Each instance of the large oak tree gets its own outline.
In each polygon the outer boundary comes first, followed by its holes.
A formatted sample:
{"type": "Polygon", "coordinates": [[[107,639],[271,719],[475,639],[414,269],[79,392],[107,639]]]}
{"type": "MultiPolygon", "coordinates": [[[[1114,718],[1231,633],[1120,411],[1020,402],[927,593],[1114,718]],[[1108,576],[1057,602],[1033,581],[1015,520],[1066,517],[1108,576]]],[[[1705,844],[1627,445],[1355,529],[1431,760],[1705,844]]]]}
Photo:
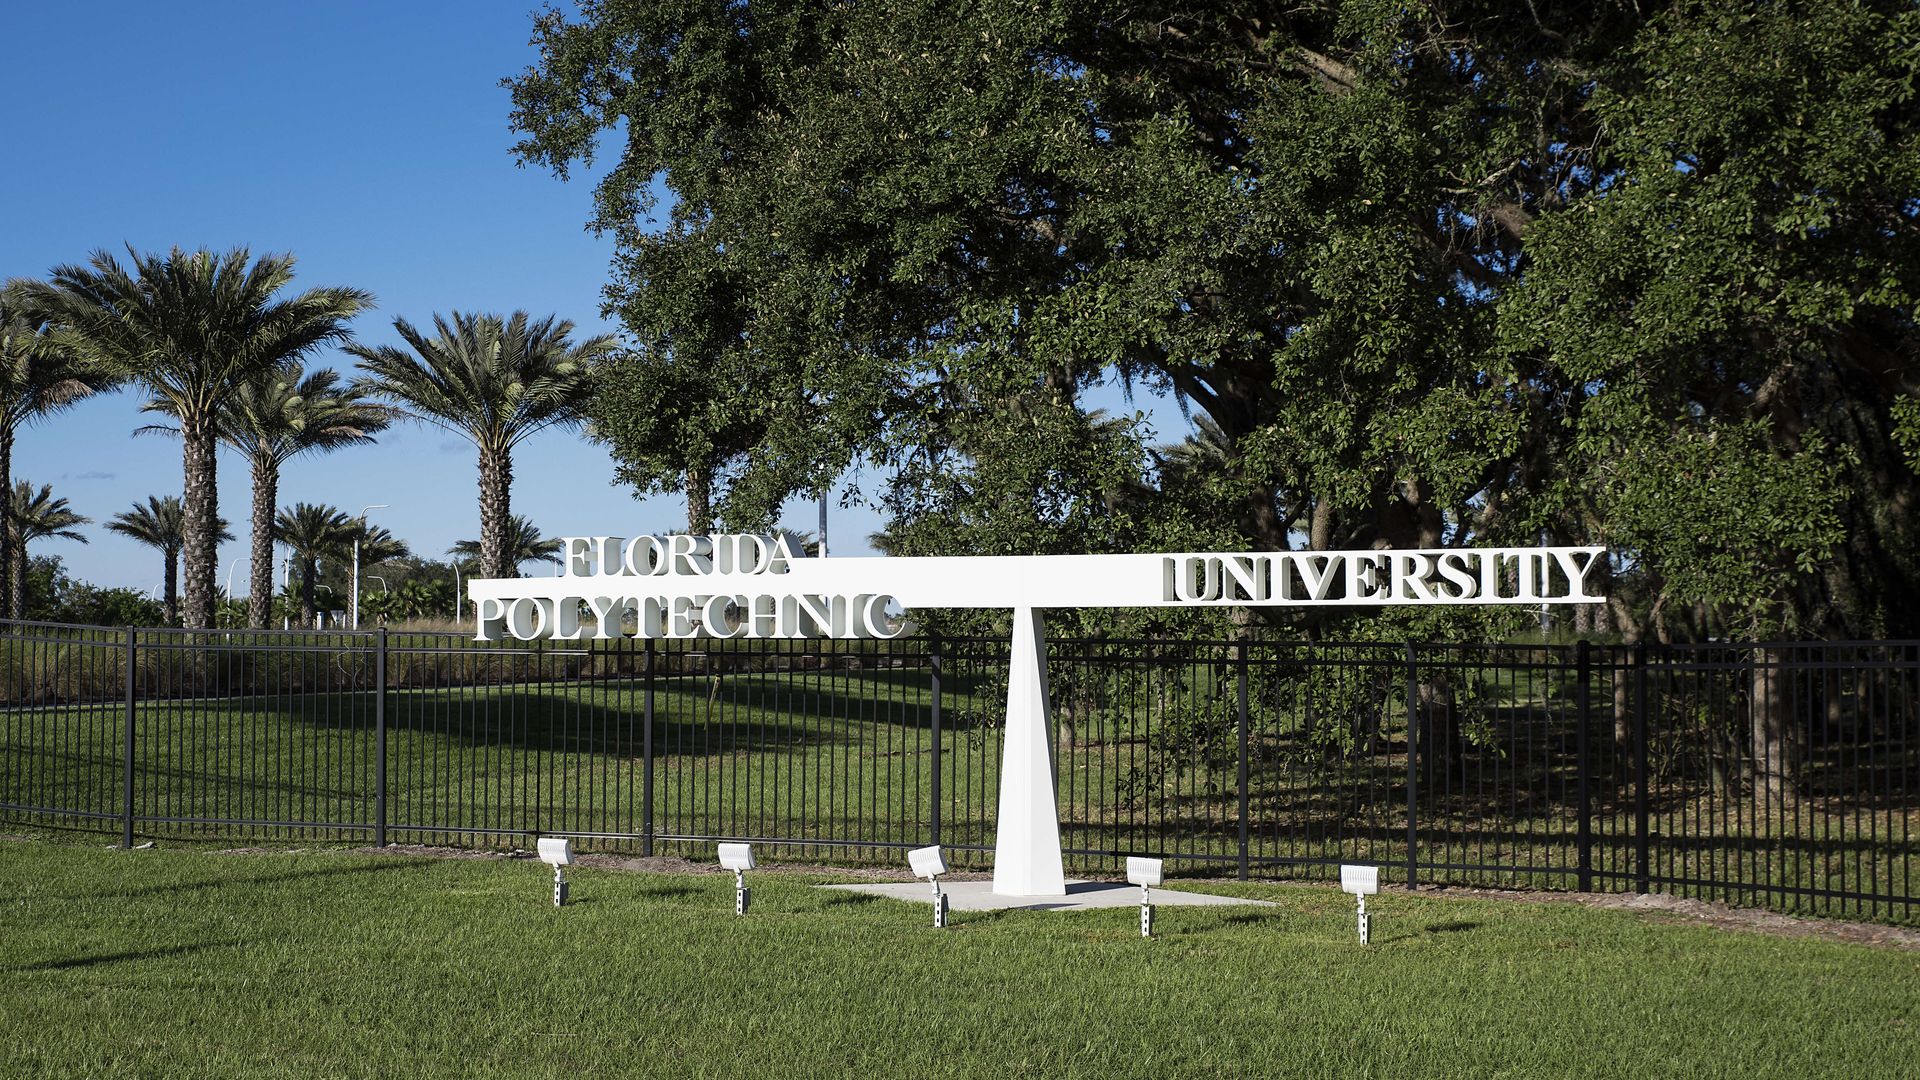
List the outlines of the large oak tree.
{"type": "MultiPolygon", "coordinates": [[[[729,521],[763,521],[785,499],[858,462],[879,467],[898,545],[1022,551],[1110,545],[1403,546],[1539,539],[1610,544],[1628,631],[1910,633],[1919,628],[1915,473],[1890,441],[1891,409],[1917,386],[1920,11],[1905,3],[1730,4],[1281,3],[915,2],[839,5],[648,0],[537,17],[538,64],[512,81],[521,159],[559,172],[609,156],[592,223],[619,242],[609,305],[680,388],[719,367],[738,371],[678,411],[738,435],[717,507],[729,521]],[[1204,421],[1217,452],[1159,468],[1146,453],[1151,432],[1093,414],[1088,391],[1112,383],[1170,397],[1204,421]],[[658,225],[657,182],[672,200],[658,225]]],[[[673,427],[616,390],[596,404],[596,427],[642,485],[674,485],[673,427]]]]}

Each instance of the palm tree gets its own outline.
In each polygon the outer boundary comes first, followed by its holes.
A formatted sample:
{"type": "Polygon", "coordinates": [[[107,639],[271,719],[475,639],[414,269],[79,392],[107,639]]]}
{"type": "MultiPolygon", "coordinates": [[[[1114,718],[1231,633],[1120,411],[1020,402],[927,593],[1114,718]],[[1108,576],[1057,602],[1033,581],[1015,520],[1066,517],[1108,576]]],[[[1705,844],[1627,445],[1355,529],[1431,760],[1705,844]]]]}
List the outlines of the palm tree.
{"type": "Polygon", "coordinates": [[[398,613],[403,617],[411,619],[433,618],[452,607],[457,610],[457,602],[453,601],[451,584],[447,581],[414,579],[405,583],[395,595],[398,613]]]}
{"type": "MultiPolygon", "coordinates": [[[[519,576],[519,566],[530,561],[541,561],[558,564],[562,541],[558,538],[541,538],[537,527],[528,519],[519,515],[511,515],[504,550],[505,573],[491,576],[519,576]]],[[[455,543],[447,552],[460,560],[469,561],[482,559],[482,542],[474,540],[462,540],[455,543]]]]}
{"type": "Polygon", "coordinates": [[[346,540],[347,547],[352,548],[357,541],[358,555],[349,584],[353,595],[359,595],[360,585],[358,578],[362,568],[409,557],[411,553],[408,545],[382,526],[370,525],[361,517],[352,521],[346,540]]]}
{"type": "Polygon", "coordinates": [[[224,407],[250,380],[348,336],[347,321],[372,302],[369,293],[331,286],[282,297],[294,274],[292,256],[267,254],[254,261],[243,247],[224,253],[174,249],[165,256],[128,251],[131,270],[104,251],[94,253],[89,264],[54,267],[49,281],[23,284],[30,301],[46,310],[57,343],[114,374],[142,385],[177,418],[183,446],[183,502],[184,624],[192,628],[209,627],[214,610],[215,537],[218,531],[216,450],[224,407]]]}
{"type": "MultiPolygon", "coordinates": [[[[164,578],[163,609],[165,622],[171,625],[178,621],[178,558],[183,542],[183,508],[179,497],[150,497],[145,504],[135,503],[132,510],[114,515],[106,524],[107,529],[159,550],[164,557],[164,578]]],[[[216,542],[230,542],[234,537],[227,529],[227,520],[220,519],[216,542]]]]}
{"type": "Polygon", "coordinates": [[[86,524],[91,520],[72,511],[65,498],[52,498],[50,485],[42,485],[36,493],[29,481],[15,482],[12,492],[8,516],[12,565],[10,574],[11,610],[24,615],[26,608],[27,547],[32,540],[55,537],[87,543],[86,537],[73,530],[74,526],[86,524]]]}
{"type": "MultiPolygon", "coordinates": [[[[12,490],[11,461],[17,430],[34,420],[66,408],[82,398],[111,386],[111,378],[53,342],[46,319],[32,306],[24,289],[16,285],[0,291],[0,491],[12,490]]],[[[11,529],[0,528],[0,603],[11,605],[15,592],[6,585],[5,575],[12,572],[11,529]]],[[[0,616],[18,618],[23,612],[8,608],[0,616]]]]}
{"type": "Polygon", "coordinates": [[[345,546],[351,542],[355,521],[333,506],[298,503],[291,508],[280,511],[275,520],[274,537],[287,547],[298,568],[299,582],[300,622],[307,627],[317,625],[317,614],[314,595],[319,560],[340,554],[345,546]]]}
{"type": "MultiPolygon", "coordinates": [[[[385,429],[396,416],[394,409],[368,401],[359,386],[342,382],[339,373],[325,368],[308,374],[297,359],[255,374],[239,383],[217,414],[216,438],[248,459],[252,476],[252,501],[248,619],[254,627],[267,627],[271,615],[273,526],[281,467],[288,461],[305,453],[330,451],[356,443],[371,443],[373,434],[385,429]]],[[[145,408],[179,418],[173,400],[163,398],[150,402],[145,408]]],[[[163,425],[143,430],[179,433],[180,428],[163,425]]]]}
{"type": "MultiPolygon", "coordinates": [[[[783,528],[774,529],[772,534],[776,539],[784,537],[791,551],[800,557],[817,557],[819,548],[817,537],[813,532],[783,528]]],[[[883,533],[870,534],[870,542],[883,533]]],[[[875,547],[885,553],[884,549],[875,547]]]]}
{"type": "Polygon", "coordinates": [[[357,538],[359,542],[361,563],[365,566],[372,566],[400,559],[405,559],[411,556],[409,545],[395,536],[385,527],[367,524],[360,519],[353,519],[345,542],[350,546],[357,538]]]}
{"type": "Polygon", "coordinates": [[[430,339],[402,318],[393,324],[413,355],[392,346],[347,346],[367,373],[366,388],[398,404],[410,416],[466,438],[477,446],[480,478],[479,572],[486,577],[507,577],[513,570],[508,554],[513,448],[548,427],[577,425],[589,381],[589,365],[611,352],[613,338],[600,335],[574,346],[569,340],[574,325],[551,316],[534,323],[524,311],[507,317],[454,313],[448,318],[435,317],[435,333],[430,339]]]}
{"type": "Polygon", "coordinates": [[[1237,456],[1232,440],[1211,417],[1200,415],[1192,418],[1194,431],[1179,443],[1163,444],[1150,452],[1164,476],[1176,482],[1189,482],[1209,474],[1218,474],[1230,467],[1237,456]]]}
{"type": "Polygon", "coordinates": [[[363,596],[359,602],[363,616],[375,620],[382,625],[401,615],[403,609],[399,595],[388,590],[363,596]]]}

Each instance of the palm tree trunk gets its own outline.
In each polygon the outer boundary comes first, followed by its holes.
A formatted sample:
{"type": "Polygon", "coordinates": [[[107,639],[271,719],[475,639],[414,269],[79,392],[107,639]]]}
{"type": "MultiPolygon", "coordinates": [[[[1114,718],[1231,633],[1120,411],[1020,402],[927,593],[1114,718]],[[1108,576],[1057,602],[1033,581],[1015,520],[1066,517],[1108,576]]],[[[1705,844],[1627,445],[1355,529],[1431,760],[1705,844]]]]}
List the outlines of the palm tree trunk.
{"type": "Polygon", "coordinates": [[[303,627],[310,628],[317,627],[317,613],[314,600],[317,571],[315,559],[302,559],[300,570],[300,620],[303,627]]]}
{"type": "Polygon", "coordinates": [[[179,550],[165,547],[164,552],[163,620],[168,626],[177,625],[179,609],[178,582],[179,550]]]}
{"type": "Polygon", "coordinates": [[[206,629],[212,626],[217,530],[217,477],[216,444],[211,426],[203,421],[190,421],[182,416],[183,462],[183,534],[184,590],[183,623],[189,629],[206,629]]]}
{"type": "Polygon", "coordinates": [[[273,524],[277,498],[277,469],[272,463],[256,459],[253,464],[252,477],[253,486],[251,516],[249,599],[248,604],[248,624],[255,628],[267,628],[271,619],[273,592],[273,524]]]}
{"type": "Polygon", "coordinates": [[[713,470],[710,465],[702,463],[688,469],[686,476],[686,493],[688,517],[688,532],[692,535],[706,535],[711,531],[712,521],[711,506],[713,470]]]}
{"type": "MultiPolygon", "coordinates": [[[[12,531],[4,521],[0,521],[0,597],[4,597],[5,610],[0,612],[0,617],[18,619],[23,617],[23,610],[15,603],[13,589],[9,586],[13,576],[12,531]]],[[[11,418],[0,420],[0,498],[5,506],[10,506],[12,489],[11,462],[15,432],[11,418]]]]}
{"type": "Polygon", "coordinates": [[[512,469],[510,452],[482,448],[479,459],[481,532],[480,575],[487,578],[504,578],[513,576],[514,568],[506,565],[507,540],[510,518],[510,492],[512,469]]]}

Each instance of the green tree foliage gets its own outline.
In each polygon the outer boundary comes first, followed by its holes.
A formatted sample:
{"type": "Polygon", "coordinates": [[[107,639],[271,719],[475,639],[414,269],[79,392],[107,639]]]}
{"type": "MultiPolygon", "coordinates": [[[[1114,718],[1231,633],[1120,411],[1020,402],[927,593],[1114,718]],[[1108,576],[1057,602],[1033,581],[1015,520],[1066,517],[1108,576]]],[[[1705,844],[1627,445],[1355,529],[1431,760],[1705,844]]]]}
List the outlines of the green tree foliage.
{"type": "MultiPolygon", "coordinates": [[[[543,538],[537,526],[521,515],[510,515],[503,552],[503,560],[508,569],[506,576],[519,576],[519,569],[526,563],[535,561],[558,565],[562,543],[558,537],[543,538]]],[[[483,548],[481,542],[476,540],[460,540],[447,551],[463,564],[472,567],[479,567],[483,548]]]]}
{"type": "Polygon", "coordinates": [[[137,589],[107,588],[71,578],[58,556],[36,555],[28,560],[26,576],[26,607],[23,617],[32,620],[94,626],[147,627],[162,625],[162,605],[137,589]]]}
{"type": "Polygon", "coordinates": [[[297,570],[297,592],[300,626],[317,627],[316,586],[318,582],[318,565],[321,560],[338,560],[350,547],[356,523],[343,512],[331,506],[303,503],[281,510],[276,517],[274,535],[276,540],[287,547],[297,570]]]}
{"type": "MultiPolygon", "coordinates": [[[[415,620],[445,624],[456,616],[453,587],[456,575],[468,576],[452,563],[403,554],[375,562],[365,562],[367,551],[382,553],[380,534],[385,532],[376,526],[371,531],[377,535],[370,545],[363,545],[363,572],[361,576],[361,614],[363,627],[401,620],[415,620]]],[[[323,563],[315,588],[324,583],[343,598],[351,591],[350,567],[344,558],[323,563]]]]}
{"type": "MultiPolygon", "coordinates": [[[[114,515],[106,524],[108,530],[123,535],[161,552],[163,559],[163,596],[161,614],[165,625],[178,625],[178,561],[184,538],[184,513],[181,500],[173,496],[160,497],[150,496],[145,504],[135,503],[132,509],[114,515]]],[[[234,539],[224,518],[218,520],[217,544],[234,539]]]]}
{"type": "Polygon", "coordinates": [[[1547,539],[1612,545],[1626,631],[1908,633],[1920,630],[1916,476],[1892,442],[1894,403],[1917,388],[1920,11],[1906,3],[1548,5],[1342,0],[1321,4],[1037,2],[701,5],[588,2],[535,19],[539,63],[511,81],[521,160],[565,174],[608,154],[591,221],[619,246],[609,302],[641,344],[632,379],[601,397],[593,419],[637,486],[669,489],[693,465],[674,440],[709,430],[726,521],[755,524],[848,467],[873,466],[899,550],[1034,551],[1112,548],[1429,546],[1547,539]],[[1088,393],[1111,385],[1169,396],[1196,418],[1206,453],[1156,453],[1144,424],[1096,415],[1088,393]],[[664,225],[653,224],[656,178],[674,197],[664,225]]]}
{"type": "MultiPolygon", "coordinates": [[[[217,415],[217,439],[243,456],[250,466],[252,485],[249,610],[250,626],[267,627],[272,585],[273,524],[281,467],[296,457],[372,442],[374,434],[385,429],[396,415],[393,408],[367,401],[362,387],[343,383],[338,372],[323,369],[308,373],[299,361],[290,361],[246,378],[236,386],[217,415]]],[[[176,406],[167,398],[151,401],[146,408],[177,417],[176,406]]],[[[158,427],[164,431],[179,434],[176,427],[158,427]]]]}
{"type": "Polygon", "coordinates": [[[19,282],[28,299],[55,327],[53,343],[116,377],[135,382],[177,419],[183,447],[184,573],[183,622],[192,629],[212,626],[218,512],[216,451],[225,407],[253,381],[348,335],[347,323],[373,299],[357,289],[330,287],[285,295],[293,278],[294,258],[273,253],[253,260],[247,250],[185,252],[177,248],[164,255],[129,252],[129,267],[101,250],[87,264],[55,267],[48,282],[19,282]]]}
{"type": "Polygon", "coordinates": [[[12,487],[8,509],[9,549],[13,564],[8,575],[12,594],[9,611],[27,611],[28,545],[34,541],[47,538],[58,538],[87,543],[87,538],[74,529],[88,523],[92,520],[72,510],[66,499],[52,497],[50,485],[42,485],[36,490],[30,482],[20,479],[12,487]]]}
{"type": "Polygon", "coordinates": [[[1529,271],[1502,309],[1503,344],[1544,359],[1575,392],[1557,480],[1540,509],[1560,520],[1592,518],[1592,536],[1645,557],[1642,586],[1656,612],[1664,601],[1712,605],[1728,630],[1751,633],[1801,628],[1856,635],[1911,631],[1916,581],[1915,478],[1892,437],[1895,406],[1920,378],[1913,306],[1920,291],[1920,146],[1915,77],[1920,68],[1920,10],[1911,5],[1824,3],[1805,5],[1681,4],[1650,22],[1605,67],[1586,109],[1608,137],[1596,143],[1592,169],[1610,183],[1559,214],[1543,216],[1528,236],[1529,271]]]}
{"type": "Polygon", "coordinates": [[[412,353],[393,346],[348,346],[366,373],[363,390],[391,401],[412,418],[441,428],[474,443],[478,453],[482,576],[509,577],[513,567],[504,560],[510,520],[513,450],[524,440],[551,427],[580,424],[580,408],[591,381],[590,366],[611,351],[612,338],[601,335],[576,344],[570,338],[574,324],[551,316],[534,322],[524,311],[506,317],[455,313],[449,318],[435,317],[432,337],[399,318],[393,325],[412,353]]]}
{"type": "MultiPolygon", "coordinates": [[[[0,290],[0,491],[11,490],[12,449],[20,429],[35,420],[62,410],[85,397],[113,385],[112,377],[54,342],[45,315],[33,305],[24,288],[11,286],[0,290]]],[[[4,578],[14,567],[9,530],[0,529],[0,599],[11,605],[15,592],[4,578]]],[[[8,608],[0,614],[10,618],[23,617],[17,608],[8,608]]]]}

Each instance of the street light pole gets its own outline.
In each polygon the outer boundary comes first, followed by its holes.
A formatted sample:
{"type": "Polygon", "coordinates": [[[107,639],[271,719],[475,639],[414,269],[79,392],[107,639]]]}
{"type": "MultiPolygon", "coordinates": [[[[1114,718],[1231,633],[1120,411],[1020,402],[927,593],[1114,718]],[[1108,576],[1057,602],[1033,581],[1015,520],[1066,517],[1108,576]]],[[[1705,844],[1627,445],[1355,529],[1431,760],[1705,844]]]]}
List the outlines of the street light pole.
{"type": "Polygon", "coordinates": [[[353,569],[351,585],[350,618],[350,629],[355,630],[359,629],[360,561],[362,535],[366,532],[367,516],[373,508],[387,508],[391,504],[370,504],[362,508],[362,513],[359,517],[360,527],[355,533],[353,548],[353,569]]]}

